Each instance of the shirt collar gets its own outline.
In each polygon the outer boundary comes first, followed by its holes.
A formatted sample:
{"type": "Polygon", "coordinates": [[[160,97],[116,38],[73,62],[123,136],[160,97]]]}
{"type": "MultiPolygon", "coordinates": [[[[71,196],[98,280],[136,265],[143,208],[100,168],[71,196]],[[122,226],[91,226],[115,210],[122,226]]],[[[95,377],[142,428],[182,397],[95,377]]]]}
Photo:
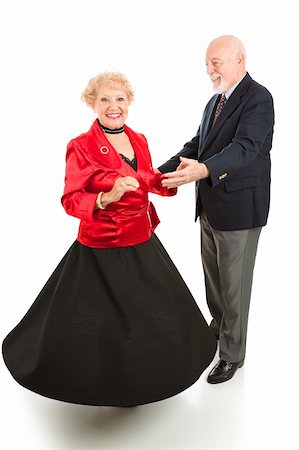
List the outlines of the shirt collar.
{"type": "Polygon", "coordinates": [[[226,100],[228,100],[228,99],[236,88],[246,75],[245,73],[244,77],[241,78],[229,91],[225,93],[226,100]]]}

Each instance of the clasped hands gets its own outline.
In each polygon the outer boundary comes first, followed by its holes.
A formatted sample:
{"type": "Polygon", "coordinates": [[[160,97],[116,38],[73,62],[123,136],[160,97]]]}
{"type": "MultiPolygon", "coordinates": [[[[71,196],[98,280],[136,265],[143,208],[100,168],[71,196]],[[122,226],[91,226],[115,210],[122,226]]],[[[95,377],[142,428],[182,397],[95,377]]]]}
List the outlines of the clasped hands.
{"type": "Polygon", "coordinates": [[[130,191],[136,191],[139,187],[139,183],[136,178],[129,176],[125,176],[127,177],[118,178],[115,182],[112,189],[107,192],[100,192],[96,201],[95,208],[105,209],[108,205],[108,204],[119,201],[122,196],[123,196],[125,192],[130,191]]]}
{"type": "MultiPolygon", "coordinates": [[[[198,180],[209,177],[209,172],[207,167],[205,164],[201,163],[196,160],[183,157],[180,157],[180,163],[176,170],[176,171],[163,174],[164,177],[161,182],[162,186],[169,188],[173,188],[198,180]]],[[[128,191],[133,191],[139,188],[139,182],[133,177],[127,176],[128,177],[123,177],[116,180],[111,191],[99,193],[95,208],[105,209],[108,204],[120,200],[124,193],[128,191]]]]}
{"type": "Polygon", "coordinates": [[[180,163],[176,170],[177,171],[165,173],[164,176],[165,177],[161,182],[164,187],[171,188],[177,187],[191,182],[203,179],[209,177],[209,170],[205,164],[201,163],[196,160],[183,157],[180,157],[180,163]]]}

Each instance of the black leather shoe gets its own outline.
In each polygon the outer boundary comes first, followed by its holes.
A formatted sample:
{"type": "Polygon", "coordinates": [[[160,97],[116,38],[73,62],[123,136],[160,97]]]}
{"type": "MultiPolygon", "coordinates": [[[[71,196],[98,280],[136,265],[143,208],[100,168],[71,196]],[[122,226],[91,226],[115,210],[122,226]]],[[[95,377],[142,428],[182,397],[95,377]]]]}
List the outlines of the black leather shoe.
{"type": "Polygon", "coordinates": [[[215,384],[221,383],[226,381],[232,378],[237,370],[239,368],[243,366],[244,362],[244,360],[239,362],[230,362],[220,359],[216,365],[209,374],[207,379],[208,383],[215,384]]]}

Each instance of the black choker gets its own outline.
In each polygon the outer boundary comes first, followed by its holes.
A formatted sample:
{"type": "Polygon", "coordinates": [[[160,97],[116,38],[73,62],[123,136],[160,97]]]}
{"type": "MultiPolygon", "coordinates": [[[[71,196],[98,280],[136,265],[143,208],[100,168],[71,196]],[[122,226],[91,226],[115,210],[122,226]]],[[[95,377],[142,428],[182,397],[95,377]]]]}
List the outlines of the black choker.
{"type": "Polygon", "coordinates": [[[122,128],[115,129],[111,129],[104,126],[98,121],[99,125],[103,131],[104,133],[113,134],[119,134],[123,132],[124,132],[124,126],[120,127],[122,128]]]}

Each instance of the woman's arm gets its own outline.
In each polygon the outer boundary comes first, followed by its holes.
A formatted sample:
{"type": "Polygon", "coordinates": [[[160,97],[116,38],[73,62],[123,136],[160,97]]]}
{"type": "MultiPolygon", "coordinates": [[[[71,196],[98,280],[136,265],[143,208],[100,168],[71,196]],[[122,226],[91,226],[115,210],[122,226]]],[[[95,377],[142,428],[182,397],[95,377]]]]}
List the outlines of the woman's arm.
{"type": "Polygon", "coordinates": [[[68,146],[66,158],[66,165],[65,186],[63,195],[61,201],[67,213],[82,220],[93,220],[94,211],[99,210],[103,210],[111,203],[116,202],[122,197],[125,192],[137,190],[139,186],[138,181],[133,177],[120,177],[116,179],[111,190],[104,192],[88,192],[88,186],[95,170],[85,153],[77,142],[74,139],[68,146]]]}
{"type": "Polygon", "coordinates": [[[76,141],[74,140],[69,143],[67,149],[66,160],[65,183],[64,191],[61,200],[63,206],[67,213],[80,219],[87,220],[91,220],[93,216],[95,206],[98,195],[98,193],[93,193],[86,190],[93,172],[90,162],[76,141]]]}

